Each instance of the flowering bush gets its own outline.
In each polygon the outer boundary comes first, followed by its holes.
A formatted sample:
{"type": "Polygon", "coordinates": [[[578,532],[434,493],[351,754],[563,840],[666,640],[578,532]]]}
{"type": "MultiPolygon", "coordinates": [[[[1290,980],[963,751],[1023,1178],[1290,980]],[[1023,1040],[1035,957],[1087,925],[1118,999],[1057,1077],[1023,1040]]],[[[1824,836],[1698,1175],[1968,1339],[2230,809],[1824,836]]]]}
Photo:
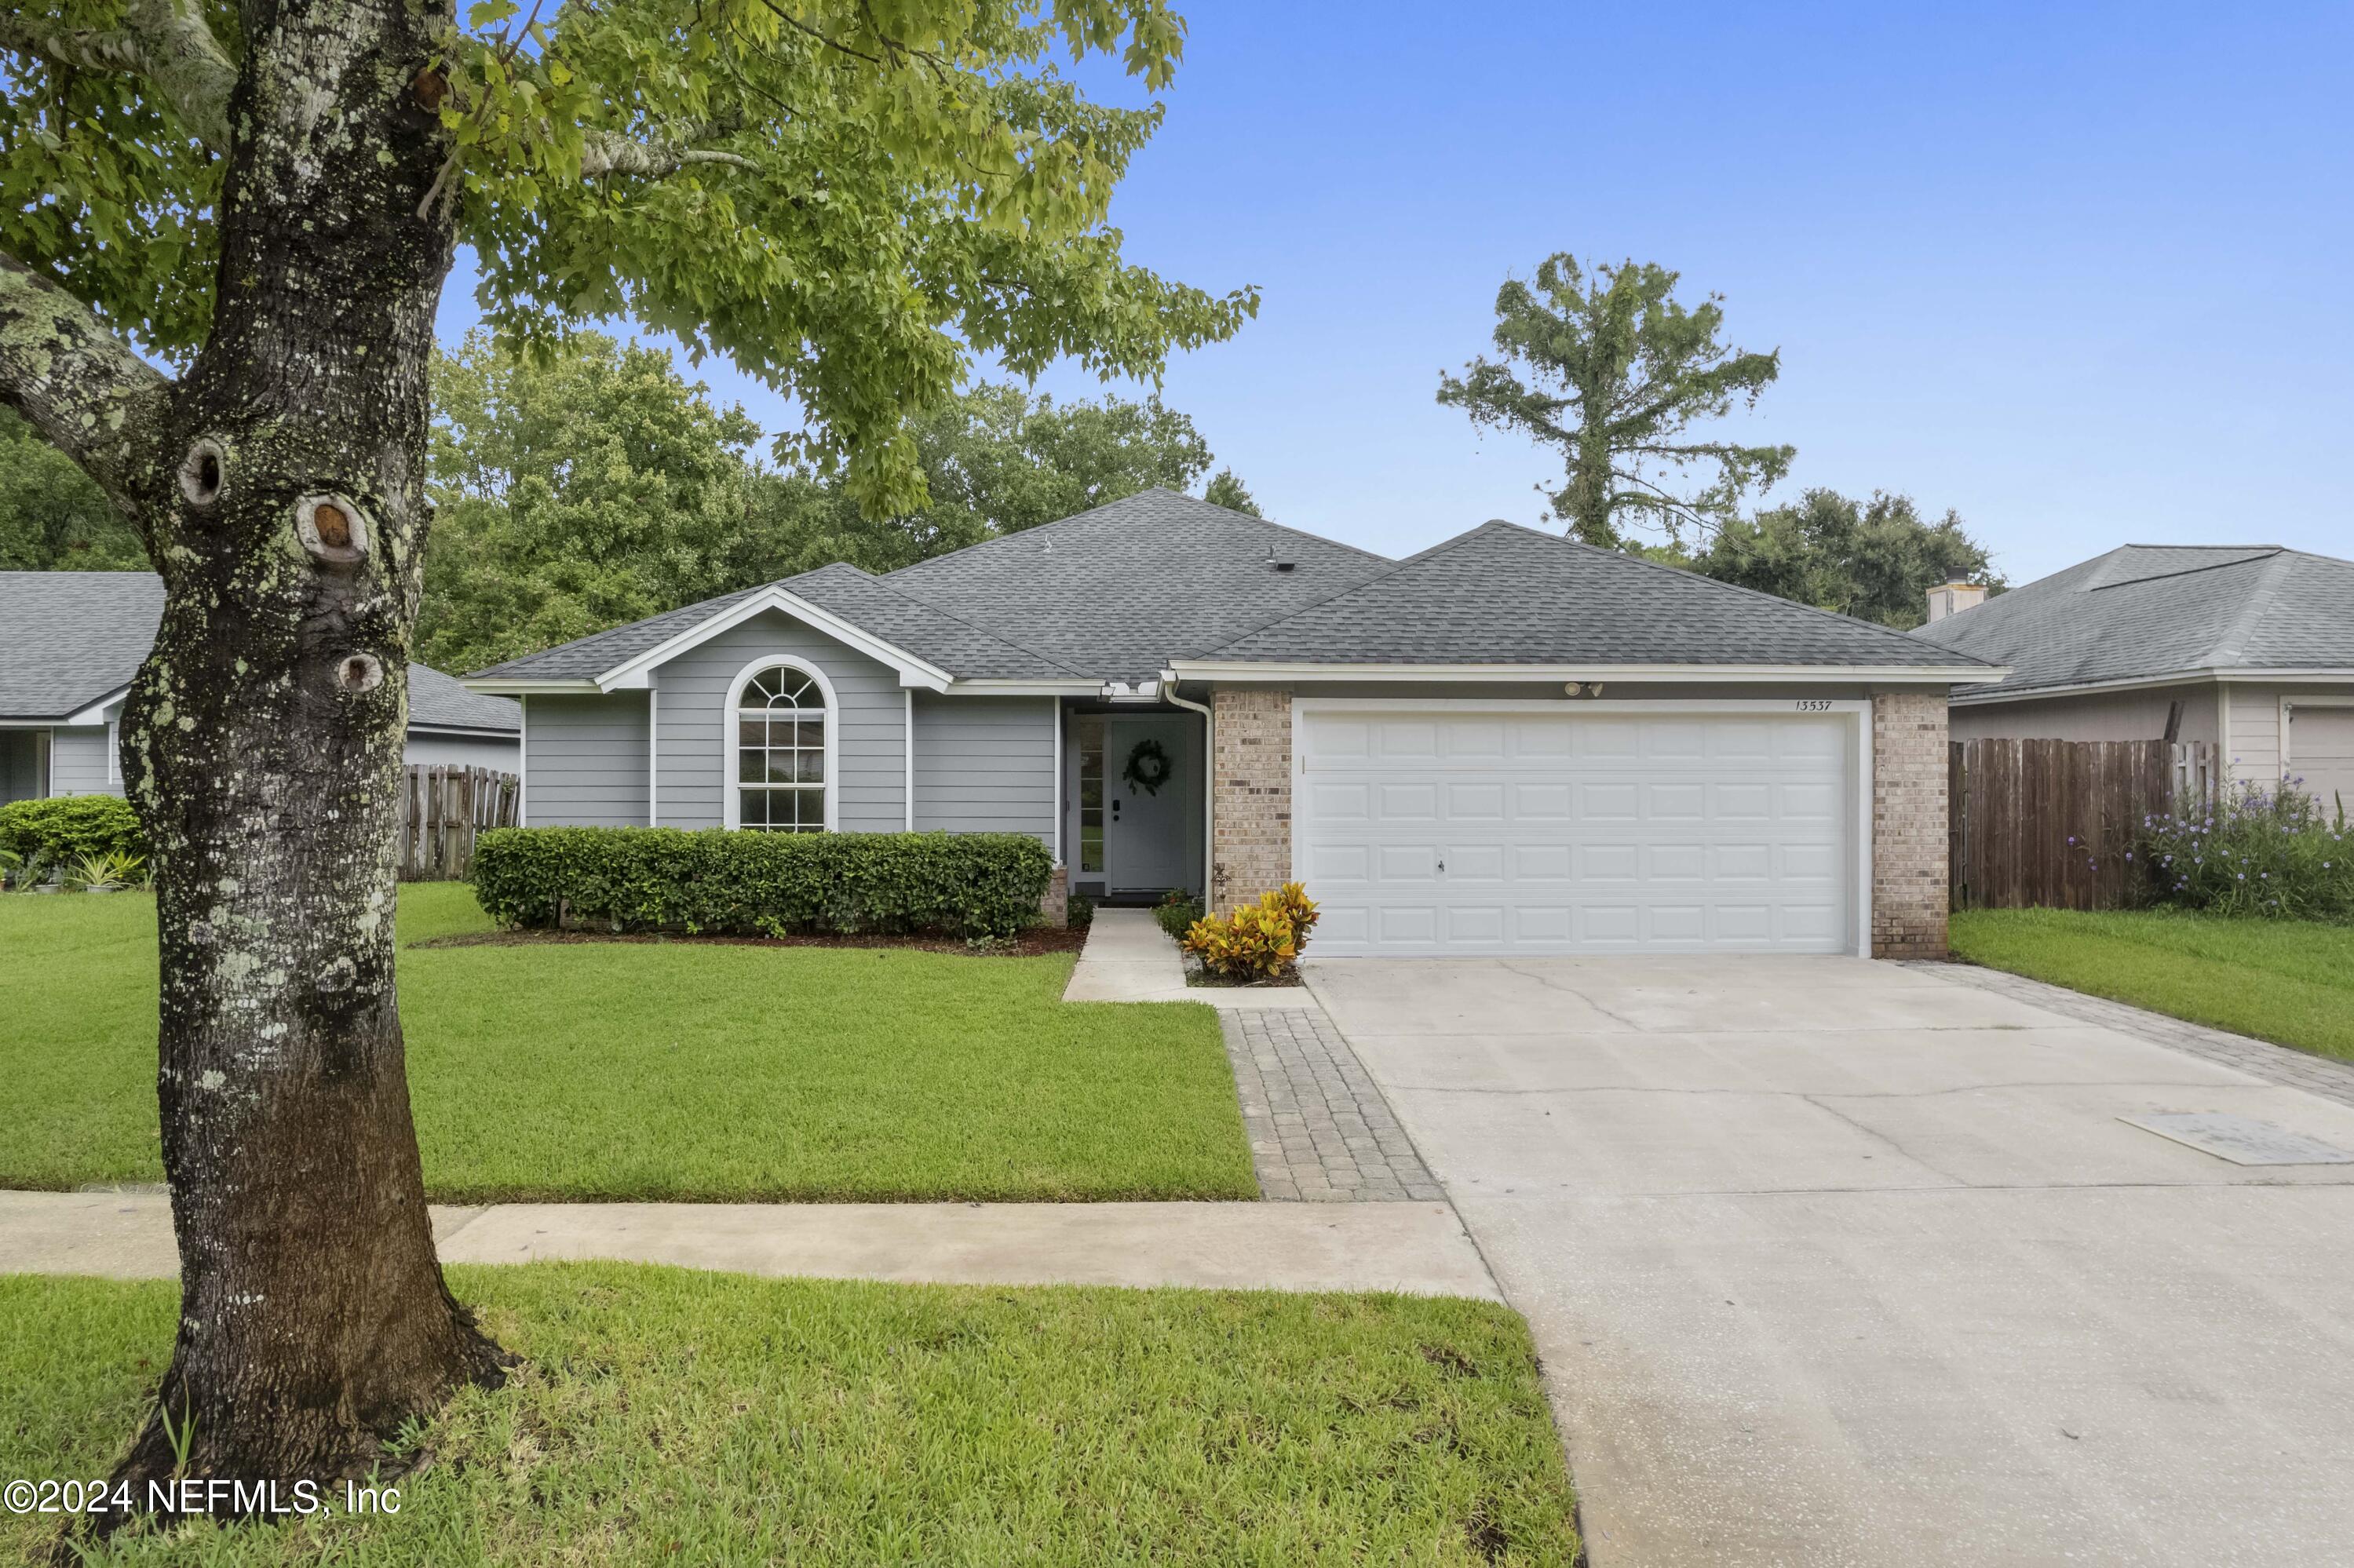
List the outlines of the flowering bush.
{"type": "Polygon", "coordinates": [[[1232,980],[1247,981],[1278,979],[1290,972],[1319,916],[1316,905],[1306,896],[1303,885],[1294,883],[1263,895],[1256,905],[1237,905],[1231,916],[1210,913],[1194,921],[1182,939],[1182,947],[1199,957],[1209,973],[1232,980]]]}
{"type": "Polygon", "coordinates": [[[2171,812],[2145,818],[2140,849],[2154,895],[2161,901],[2222,915],[2354,920],[2354,834],[2342,808],[2330,814],[2289,779],[2275,790],[2250,783],[2211,803],[2189,797],[2171,812]]]}

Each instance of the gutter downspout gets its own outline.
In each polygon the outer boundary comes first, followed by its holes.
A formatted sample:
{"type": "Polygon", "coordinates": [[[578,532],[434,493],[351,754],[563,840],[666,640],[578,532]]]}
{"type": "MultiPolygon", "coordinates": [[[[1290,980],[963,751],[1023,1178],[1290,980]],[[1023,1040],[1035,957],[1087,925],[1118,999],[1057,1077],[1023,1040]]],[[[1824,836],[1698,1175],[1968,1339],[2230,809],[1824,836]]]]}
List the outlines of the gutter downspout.
{"type": "Polygon", "coordinates": [[[1204,906],[1212,906],[1214,899],[1214,716],[1207,704],[1193,702],[1179,695],[1173,672],[1164,669],[1161,673],[1163,697],[1174,706],[1201,714],[1204,719],[1204,870],[1203,899],[1204,906]]]}

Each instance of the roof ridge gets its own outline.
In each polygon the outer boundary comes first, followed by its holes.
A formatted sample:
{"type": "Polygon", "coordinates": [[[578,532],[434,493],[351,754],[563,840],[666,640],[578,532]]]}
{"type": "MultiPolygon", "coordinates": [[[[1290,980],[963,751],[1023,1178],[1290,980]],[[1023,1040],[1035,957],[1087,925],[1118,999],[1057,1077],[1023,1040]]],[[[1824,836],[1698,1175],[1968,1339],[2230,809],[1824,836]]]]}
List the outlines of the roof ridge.
{"type": "MultiPolygon", "coordinates": [[[[2095,592],[2145,583],[2161,581],[2264,561],[2269,562],[2288,552],[2280,546],[2246,546],[2246,553],[2229,560],[2215,561],[2113,581],[2094,582],[2082,591],[2095,592]]],[[[2236,549],[2240,546],[2126,546],[2108,554],[2118,554],[2126,549],[2236,549]]]]}
{"type": "Polygon", "coordinates": [[[1369,587],[1448,549],[1499,524],[1500,520],[1490,520],[1453,535],[1411,556],[1387,563],[1384,568],[1363,578],[1335,588],[1329,593],[1279,611],[1264,620],[1244,628],[1215,647],[1192,656],[1198,658],[1222,651],[1296,616],[1304,614],[1347,594],[1369,587]]]}
{"type": "MultiPolygon", "coordinates": [[[[1090,678],[1086,671],[1040,649],[1012,639],[969,620],[956,612],[852,563],[839,560],[796,576],[810,577],[841,567],[853,571],[871,584],[944,619],[949,620],[1002,646],[1034,656],[1082,678],[1090,678]]],[[[784,578],[768,586],[781,588],[796,578],[784,578]]]]}
{"type": "Polygon", "coordinates": [[[2285,552],[2278,550],[2264,557],[2259,581],[2208,653],[2208,663],[2217,667],[2241,662],[2241,648],[2273,605],[2286,573],[2285,552]]]}
{"type": "MultiPolygon", "coordinates": [[[[1548,541],[1709,585],[1716,588],[1738,593],[1779,606],[1793,608],[1909,642],[1916,641],[1912,632],[1734,583],[1663,563],[1640,554],[1607,549],[1563,535],[1558,535],[1497,519],[1500,525],[1514,528],[1548,541]]],[[[1978,662],[1992,667],[1995,662],[1963,653],[1978,662]]]]}
{"type": "Polygon", "coordinates": [[[1388,558],[1341,541],[1214,503],[1164,485],[1153,485],[1071,514],[1009,533],[997,533],[967,546],[897,567],[875,580],[926,567],[1009,540],[1027,537],[1090,519],[1106,511],[1142,496],[1157,493],[1219,511],[1294,536],[1349,551],[1369,560],[1390,564],[1388,558]]]}

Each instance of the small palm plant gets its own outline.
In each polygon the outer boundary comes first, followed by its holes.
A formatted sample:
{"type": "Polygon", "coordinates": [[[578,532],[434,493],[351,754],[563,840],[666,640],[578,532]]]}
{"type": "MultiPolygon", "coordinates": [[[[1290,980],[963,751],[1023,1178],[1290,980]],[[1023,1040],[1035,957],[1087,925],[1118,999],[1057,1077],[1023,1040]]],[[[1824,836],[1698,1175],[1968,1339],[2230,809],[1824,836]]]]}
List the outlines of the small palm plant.
{"type": "Polygon", "coordinates": [[[126,851],[118,850],[80,856],[66,868],[64,881],[69,888],[90,892],[111,892],[146,885],[148,874],[144,857],[126,851]]]}

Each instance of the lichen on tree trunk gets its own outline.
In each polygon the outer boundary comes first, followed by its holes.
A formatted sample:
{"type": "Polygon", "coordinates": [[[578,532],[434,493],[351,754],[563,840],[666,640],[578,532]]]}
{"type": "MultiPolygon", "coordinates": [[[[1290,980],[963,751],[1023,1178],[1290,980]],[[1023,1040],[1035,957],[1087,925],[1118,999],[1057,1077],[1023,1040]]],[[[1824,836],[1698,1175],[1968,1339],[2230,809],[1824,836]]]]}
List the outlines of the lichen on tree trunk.
{"type": "Polygon", "coordinates": [[[149,1478],[334,1478],[366,1474],[396,1431],[464,1385],[497,1382],[504,1358],[446,1289],[434,1251],[410,1110],[394,983],[395,819],[406,717],[408,651],[422,578],[428,353],[454,240],[447,207],[419,205],[448,154],[448,136],[410,90],[451,18],[446,5],[290,3],[246,6],[247,50],[231,101],[219,273],[211,335],[186,375],[125,418],[110,488],[143,529],[166,594],[158,636],[127,700],[122,736],[124,779],[154,850],[161,966],[159,1097],[184,1294],[176,1341],[160,1400],[120,1472],[143,1490],[149,1478]]]}

